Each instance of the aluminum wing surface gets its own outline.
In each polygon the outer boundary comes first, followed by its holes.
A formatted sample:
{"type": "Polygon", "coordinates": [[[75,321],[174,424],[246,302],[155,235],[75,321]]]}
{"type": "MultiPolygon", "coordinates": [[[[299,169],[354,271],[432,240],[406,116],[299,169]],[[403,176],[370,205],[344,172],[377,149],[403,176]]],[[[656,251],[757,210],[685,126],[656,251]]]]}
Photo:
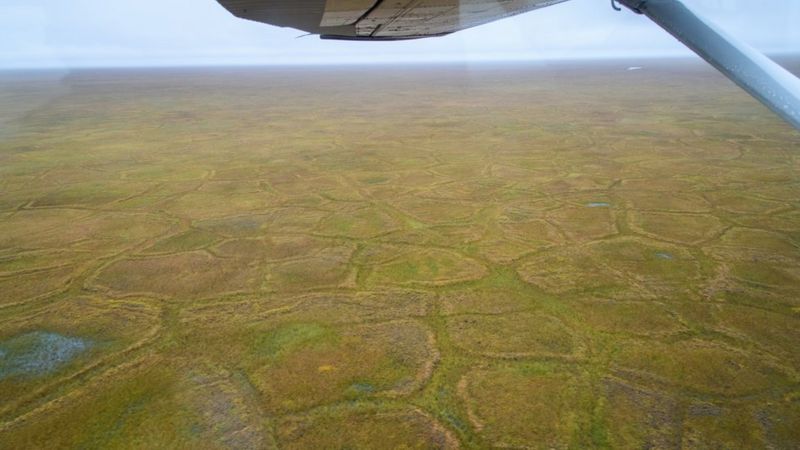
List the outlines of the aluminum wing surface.
{"type": "Polygon", "coordinates": [[[295,28],[330,39],[378,40],[399,40],[439,36],[562,2],[567,0],[218,0],[227,10],[239,17],[279,26],[295,28]]]}
{"type": "MultiPolygon", "coordinates": [[[[445,35],[457,31],[566,1],[562,0],[218,0],[225,8],[238,17],[283,27],[291,27],[329,39],[380,40],[412,39],[445,35]]],[[[800,80],[765,56],[722,32],[678,0],[614,0],[651,19],[800,131],[800,80]]]]}

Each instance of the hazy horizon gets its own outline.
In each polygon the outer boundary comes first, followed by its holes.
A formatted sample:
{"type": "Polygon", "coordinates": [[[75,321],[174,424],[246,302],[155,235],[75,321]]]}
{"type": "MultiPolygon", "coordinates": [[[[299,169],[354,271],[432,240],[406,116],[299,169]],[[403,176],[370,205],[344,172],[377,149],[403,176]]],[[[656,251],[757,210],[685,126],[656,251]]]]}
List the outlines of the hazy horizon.
{"type": "MultiPolygon", "coordinates": [[[[522,67],[541,66],[542,70],[562,65],[595,65],[600,66],[618,64],[634,70],[647,70],[651,64],[661,64],[667,62],[704,67],[710,71],[723,76],[695,54],[682,55],[642,56],[600,56],[594,57],[586,56],[558,57],[535,59],[499,59],[431,61],[421,60],[395,61],[349,61],[335,62],[303,61],[281,62],[248,62],[221,64],[200,62],[196,63],[119,65],[91,65],[68,67],[4,67],[0,66],[0,74],[92,71],[181,70],[201,69],[205,70],[254,69],[289,69],[296,68],[343,69],[365,67],[377,69],[394,66],[427,68],[467,66],[477,68],[497,66],[518,66],[522,67]]],[[[800,51],[779,53],[775,52],[767,53],[769,57],[785,67],[800,59],[800,51]]]]}
{"type": "MultiPolygon", "coordinates": [[[[605,0],[574,0],[439,38],[399,42],[348,42],[322,41],[313,36],[299,38],[303,33],[293,29],[275,27],[234,18],[214,0],[199,1],[177,0],[163,4],[150,0],[131,3],[108,3],[97,0],[80,0],[67,4],[54,0],[32,2],[9,0],[0,7],[0,69],[205,66],[346,65],[357,64],[508,61],[542,61],[690,56],[690,52],[669,35],[646,19],[627,11],[615,12],[605,0]]],[[[741,0],[686,0],[688,4],[710,19],[722,29],[761,50],[773,54],[800,54],[800,14],[800,3],[789,0],[774,0],[765,8],[755,8],[752,3],[741,0]]]]}

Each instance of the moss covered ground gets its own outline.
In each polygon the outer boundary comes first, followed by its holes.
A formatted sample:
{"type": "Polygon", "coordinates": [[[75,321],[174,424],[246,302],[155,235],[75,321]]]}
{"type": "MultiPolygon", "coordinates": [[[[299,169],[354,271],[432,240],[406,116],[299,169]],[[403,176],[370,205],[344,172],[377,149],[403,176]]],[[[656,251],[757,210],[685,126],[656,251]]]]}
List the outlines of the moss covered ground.
{"type": "Polygon", "coordinates": [[[637,61],[643,70],[627,71],[628,61],[591,63],[395,67],[99,70],[0,74],[0,449],[81,448],[444,448],[607,448],[800,448],[800,136],[711,69],[683,61],[637,61]]]}

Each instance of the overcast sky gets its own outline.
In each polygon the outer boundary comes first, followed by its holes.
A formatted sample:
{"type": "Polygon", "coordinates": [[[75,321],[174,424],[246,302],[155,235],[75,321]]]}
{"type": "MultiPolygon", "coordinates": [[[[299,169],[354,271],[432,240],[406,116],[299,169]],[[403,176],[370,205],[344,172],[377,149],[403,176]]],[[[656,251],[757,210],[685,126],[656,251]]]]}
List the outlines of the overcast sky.
{"type": "MultiPolygon", "coordinates": [[[[233,17],[213,0],[0,0],[0,68],[45,67],[192,65],[346,63],[383,62],[510,60],[627,56],[635,57],[689,54],[686,50],[648,20],[627,11],[614,12],[608,0],[575,0],[443,37],[415,41],[378,43],[322,41],[312,36],[299,38],[301,32],[241,20],[233,17]]],[[[764,51],[775,53],[800,52],[800,0],[684,0],[725,30],[764,51]]]]}

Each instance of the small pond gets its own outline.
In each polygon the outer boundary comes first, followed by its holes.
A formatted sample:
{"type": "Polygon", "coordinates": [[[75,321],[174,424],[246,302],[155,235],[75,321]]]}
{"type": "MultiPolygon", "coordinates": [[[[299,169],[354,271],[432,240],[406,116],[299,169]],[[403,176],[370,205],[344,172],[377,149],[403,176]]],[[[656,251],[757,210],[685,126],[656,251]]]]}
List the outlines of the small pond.
{"type": "Polygon", "coordinates": [[[90,342],[84,339],[62,335],[54,332],[35,331],[9,338],[0,342],[0,380],[11,377],[20,376],[37,376],[49,374],[64,365],[89,348],[90,342]]]}

